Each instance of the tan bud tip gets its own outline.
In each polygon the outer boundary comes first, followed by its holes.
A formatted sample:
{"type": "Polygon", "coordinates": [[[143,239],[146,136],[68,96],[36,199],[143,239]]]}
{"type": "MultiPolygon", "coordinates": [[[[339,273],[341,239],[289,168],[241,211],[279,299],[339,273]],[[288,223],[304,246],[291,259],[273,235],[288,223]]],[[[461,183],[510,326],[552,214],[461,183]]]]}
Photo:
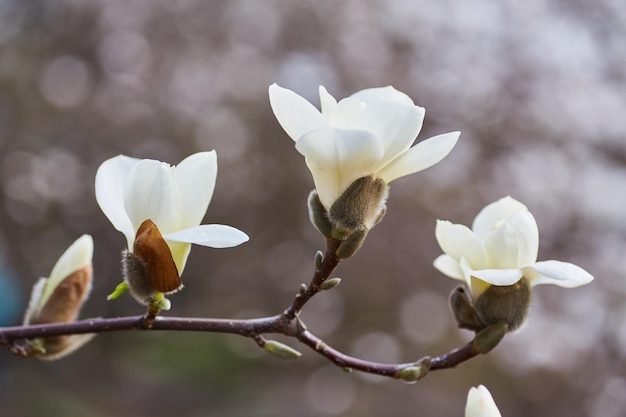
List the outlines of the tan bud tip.
{"type": "Polygon", "coordinates": [[[289,346],[274,340],[267,340],[264,345],[264,349],[271,354],[279,358],[284,359],[295,359],[299,358],[302,354],[298,351],[294,349],[289,346]]]}

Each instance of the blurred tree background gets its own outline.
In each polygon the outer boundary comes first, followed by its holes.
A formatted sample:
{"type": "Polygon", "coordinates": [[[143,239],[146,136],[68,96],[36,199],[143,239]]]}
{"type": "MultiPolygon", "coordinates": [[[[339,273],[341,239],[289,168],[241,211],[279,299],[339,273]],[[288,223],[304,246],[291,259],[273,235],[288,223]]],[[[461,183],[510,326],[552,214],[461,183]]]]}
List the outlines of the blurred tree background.
{"type": "Polygon", "coordinates": [[[100,335],[76,354],[55,363],[18,359],[0,351],[0,415],[5,416],[314,416],[461,416],[469,386],[486,384],[505,416],[621,416],[626,408],[626,285],[626,47],[626,3],[619,0],[541,0],[511,4],[496,1],[238,0],[84,0],[38,1],[0,0],[0,325],[18,325],[35,279],[47,275],[63,250],[84,232],[95,238],[95,286],[82,317],[136,315],[144,310],[128,296],[109,303],[104,299],[120,278],[119,255],[126,242],[98,209],[92,183],[99,163],[119,153],[177,163],[191,152],[217,149],[219,169],[217,186],[205,223],[228,223],[250,234],[251,241],[237,248],[222,250],[194,247],[183,277],[187,289],[171,297],[173,308],[167,315],[245,318],[278,313],[290,303],[300,283],[310,280],[314,252],[325,242],[309,223],[305,202],[313,184],[302,158],[271,114],[266,88],[275,81],[318,104],[317,89],[320,83],[339,99],[363,88],[392,84],[426,108],[426,122],[418,140],[457,129],[463,131],[457,147],[438,166],[392,183],[387,215],[357,255],[340,265],[341,287],[315,297],[302,314],[311,330],[342,351],[371,360],[401,362],[444,353],[472,338],[469,332],[455,329],[446,298],[457,283],[435,271],[431,263],[440,252],[434,237],[436,218],[469,224],[482,206],[508,194],[525,203],[539,221],[540,260],[555,259],[577,263],[597,277],[591,285],[572,290],[538,286],[526,327],[506,338],[491,354],[431,375],[415,385],[359,374],[347,374],[297,343],[305,356],[292,363],[265,355],[251,340],[229,335],[182,333],[119,333],[100,335]]]}

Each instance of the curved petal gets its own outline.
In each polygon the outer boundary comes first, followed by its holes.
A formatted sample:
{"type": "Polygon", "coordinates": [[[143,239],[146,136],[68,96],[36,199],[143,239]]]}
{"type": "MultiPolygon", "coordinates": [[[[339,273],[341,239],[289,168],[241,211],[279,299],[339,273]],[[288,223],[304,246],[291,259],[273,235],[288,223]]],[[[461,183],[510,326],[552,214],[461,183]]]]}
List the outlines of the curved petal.
{"type": "Polygon", "coordinates": [[[43,306],[59,284],[74,272],[78,270],[92,265],[93,251],[94,246],[92,236],[85,234],[80,237],[70,246],[66,250],[59,258],[52,270],[43,291],[38,303],[38,307],[43,306]]]}
{"type": "Polygon", "coordinates": [[[501,414],[496,405],[489,391],[482,384],[476,388],[472,387],[469,391],[465,410],[465,417],[501,417],[501,414]]]}
{"type": "Polygon", "coordinates": [[[448,221],[437,220],[437,223],[435,232],[437,241],[444,252],[458,261],[464,256],[473,269],[483,269],[488,267],[487,260],[482,244],[473,233],[470,229],[463,225],[458,224],[454,224],[448,221]]]}
{"type": "Polygon", "coordinates": [[[437,257],[433,263],[434,267],[442,273],[447,276],[462,281],[466,281],[463,273],[459,264],[459,261],[450,256],[451,255],[443,254],[437,257]]]}
{"type": "Polygon", "coordinates": [[[276,84],[272,84],[269,88],[269,96],[272,109],[279,123],[288,135],[295,141],[308,132],[328,125],[327,121],[315,107],[305,99],[289,89],[282,88],[276,84]]]}
{"type": "Polygon", "coordinates": [[[365,89],[355,93],[349,97],[354,98],[366,103],[369,104],[379,101],[394,102],[400,103],[406,105],[414,106],[413,100],[406,94],[398,90],[391,86],[384,87],[380,87],[365,89]]]}
{"type": "Polygon", "coordinates": [[[132,248],[132,243],[134,239],[135,230],[125,210],[124,205],[123,185],[132,168],[139,162],[139,159],[128,157],[123,155],[119,155],[103,162],[99,167],[96,174],[95,183],[95,193],[98,204],[105,215],[117,230],[121,232],[126,236],[129,248],[132,248]]]}
{"type": "Polygon", "coordinates": [[[492,285],[503,286],[512,285],[521,279],[522,275],[522,270],[518,269],[485,269],[481,270],[475,270],[471,272],[471,276],[475,277],[492,285]]]}
{"type": "Polygon", "coordinates": [[[411,105],[409,106],[395,102],[375,102],[361,109],[354,115],[349,128],[366,130],[372,132],[381,139],[385,150],[384,158],[379,161],[376,167],[377,170],[381,169],[391,161],[408,150],[414,141],[422,127],[422,124],[425,112],[423,108],[411,105]]]}
{"type": "Polygon", "coordinates": [[[202,225],[171,233],[164,234],[164,238],[170,241],[190,243],[205,246],[216,248],[224,248],[237,246],[249,240],[249,237],[243,232],[233,227],[219,224],[212,224],[208,225],[202,225]]]}
{"type": "Polygon", "coordinates": [[[477,236],[483,241],[493,229],[498,222],[506,220],[509,217],[518,212],[529,212],[525,205],[509,196],[507,196],[496,201],[484,207],[477,215],[472,225],[472,229],[477,236]]]}
{"type": "Polygon", "coordinates": [[[414,146],[391,162],[379,171],[378,175],[388,183],[396,179],[425,169],[441,161],[452,149],[455,145],[460,135],[460,132],[452,132],[445,134],[436,136],[425,140],[414,146]]]}
{"type": "Polygon", "coordinates": [[[330,123],[331,121],[337,105],[337,101],[332,95],[328,93],[324,86],[319,86],[319,91],[321,108],[321,112],[325,119],[330,123]]]}
{"type": "Polygon", "coordinates": [[[181,202],[174,174],[175,168],[161,162],[153,160],[140,160],[131,171],[124,186],[124,206],[135,232],[146,219],[151,219],[158,227],[162,234],[169,233],[181,229],[181,202]]]}
{"type": "Polygon", "coordinates": [[[537,259],[538,247],[538,231],[536,223],[533,216],[528,212],[517,212],[496,226],[494,230],[485,238],[484,245],[491,267],[503,269],[512,268],[520,268],[534,263],[537,259]]]}
{"type": "Polygon", "coordinates": [[[303,136],[296,144],[296,149],[307,158],[307,163],[313,175],[318,194],[323,205],[328,209],[340,194],[355,180],[371,173],[373,165],[383,156],[383,148],[378,138],[365,131],[326,128],[313,131],[303,136]]]}
{"type": "Polygon", "coordinates": [[[214,191],[217,173],[217,157],[215,151],[197,153],[188,157],[175,167],[175,173],[181,200],[182,216],[181,228],[185,228],[195,226],[200,224],[207,210],[214,191]]]}
{"type": "Polygon", "coordinates": [[[356,126],[353,120],[357,113],[366,106],[364,102],[351,98],[344,98],[338,102],[330,119],[331,127],[335,128],[346,129],[366,130],[356,126]]]}
{"type": "Polygon", "coordinates": [[[534,263],[534,265],[524,268],[524,274],[530,281],[531,286],[546,284],[551,284],[567,288],[572,288],[587,284],[595,278],[586,271],[578,266],[570,263],[552,260],[534,263]]]}

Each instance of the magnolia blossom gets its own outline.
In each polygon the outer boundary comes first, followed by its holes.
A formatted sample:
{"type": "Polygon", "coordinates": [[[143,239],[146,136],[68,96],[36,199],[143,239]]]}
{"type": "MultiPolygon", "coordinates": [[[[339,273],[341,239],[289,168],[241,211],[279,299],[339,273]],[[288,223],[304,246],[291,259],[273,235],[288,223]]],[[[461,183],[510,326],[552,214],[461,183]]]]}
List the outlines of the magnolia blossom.
{"type": "MultiPolygon", "coordinates": [[[[71,322],[75,321],[84,302],[88,298],[92,285],[92,270],[93,240],[90,235],[83,235],[72,244],[60,257],[54,266],[48,278],[42,278],[34,285],[24,320],[24,325],[71,322]]],[[[39,358],[47,360],[57,359],[74,351],[93,338],[94,334],[79,334],[81,335],[58,336],[31,340],[30,345],[39,358]]]]}
{"type": "Polygon", "coordinates": [[[388,183],[398,178],[426,169],[443,159],[455,145],[461,132],[446,133],[423,141],[411,147],[421,128],[425,112],[423,108],[416,106],[408,96],[390,86],[363,90],[337,102],[322,85],[319,89],[321,105],[321,112],[305,99],[292,91],[274,84],[269,87],[270,102],[275,115],[284,130],[296,143],[296,149],[303,155],[312,174],[320,201],[327,210],[356,179],[371,175],[388,183]]]}
{"type": "Polygon", "coordinates": [[[465,417],[501,417],[501,414],[496,405],[488,389],[484,385],[480,385],[477,387],[472,387],[469,391],[465,411],[465,417]]]}
{"type": "Polygon", "coordinates": [[[114,227],[125,235],[130,253],[132,252],[138,230],[147,219],[152,221],[166,242],[179,275],[183,272],[192,244],[218,248],[233,247],[248,240],[248,235],[235,228],[221,224],[199,225],[206,212],[214,190],[217,172],[217,163],[215,151],[192,154],[175,167],[160,161],[146,159],[142,160],[120,155],[107,160],[101,164],[96,174],[95,189],[97,202],[114,227]]]}
{"type": "Polygon", "coordinates": [[[537,223],[525,205],[510,197],[505,197],[487,206],[476,216],[471,230],[465,226],[438,219],[436,229],[436,238],[444,254],[439,256],[434,262],[434,266],[447,276],[464,281],[468,284],[474,300],[490,285],[505,286],[514,284],[524,277],[528,280],[530,286],[549,284],[570,288],[586,284],[593,280],[593,276],[581,268],[570,263],[552,260],[537,262],[539,240],[537,223]]]}

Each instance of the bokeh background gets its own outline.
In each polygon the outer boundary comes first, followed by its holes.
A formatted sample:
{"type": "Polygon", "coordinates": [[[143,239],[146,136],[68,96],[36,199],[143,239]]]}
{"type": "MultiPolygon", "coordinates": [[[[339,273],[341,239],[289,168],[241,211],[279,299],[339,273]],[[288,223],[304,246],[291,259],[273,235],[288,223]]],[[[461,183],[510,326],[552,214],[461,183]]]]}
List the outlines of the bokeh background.
{"type": "Polygon", "coordinates": [[[540,227],[540,259],[556,259],[578,263],[597,277],[591,285],[573,290],[538,286],[527,325],[504,340],[491,354],[431,375],[416,385],[343,372],[302,346],[304,357],[292,363],[263,354],[252,341],[225,334],[123,333],[101,335],[76,354],[55,363],[18,359],[0,351],[0,415],[5,416],[375,416],[461,416],[469,387],[485,383],[505,416],[622,416],[626,407],[626,255],[626,3],[620,0],[540,0],[515,3],[484,1],[180,0],[84,0],[40,1],[0,0],[0,325],[19,325],[33,282],[48,273],[61,252],[83,232],[95,236],[95,286],[83,317],[134,315],[144,311],[128,297],[106,303],[105,297],[120,279],[119,256],[125,242],[96,206],[93,187],[94,172],[102,161],[119,153],[177,163],[192,152],[217,149],[219,166],[217,187],[205,222],[231,224],[249,233],[251,241],[233,250],[194,248],[183,277],[187,289],[173,296],[171,315],[242,318],[276,314],[288,305],[300,283],[310,280],[313,255],[324,243],[308,221],[305,202],[313,183],[302,159],[271,113],[267,85],[277,82],[318,104],[317,89],[321,83],[339,99],[365,87],[394,85],[428,110],[420,139],[455,130],[463,131],[458,145],[444,161],[424,172],[393,182],[386,217],[356,256],[339,266],[342,285],[313,299],[303,315],[311,330],[342,351],[372,360],[402,362],[449,351],[470,339],[471,333],[455,329],[447,304],[447,295],[457,284],[431,267],[440,252],[433,235],[437,218],[468,224],[484,205],[508,194],[527,204],[540,227]]]}

